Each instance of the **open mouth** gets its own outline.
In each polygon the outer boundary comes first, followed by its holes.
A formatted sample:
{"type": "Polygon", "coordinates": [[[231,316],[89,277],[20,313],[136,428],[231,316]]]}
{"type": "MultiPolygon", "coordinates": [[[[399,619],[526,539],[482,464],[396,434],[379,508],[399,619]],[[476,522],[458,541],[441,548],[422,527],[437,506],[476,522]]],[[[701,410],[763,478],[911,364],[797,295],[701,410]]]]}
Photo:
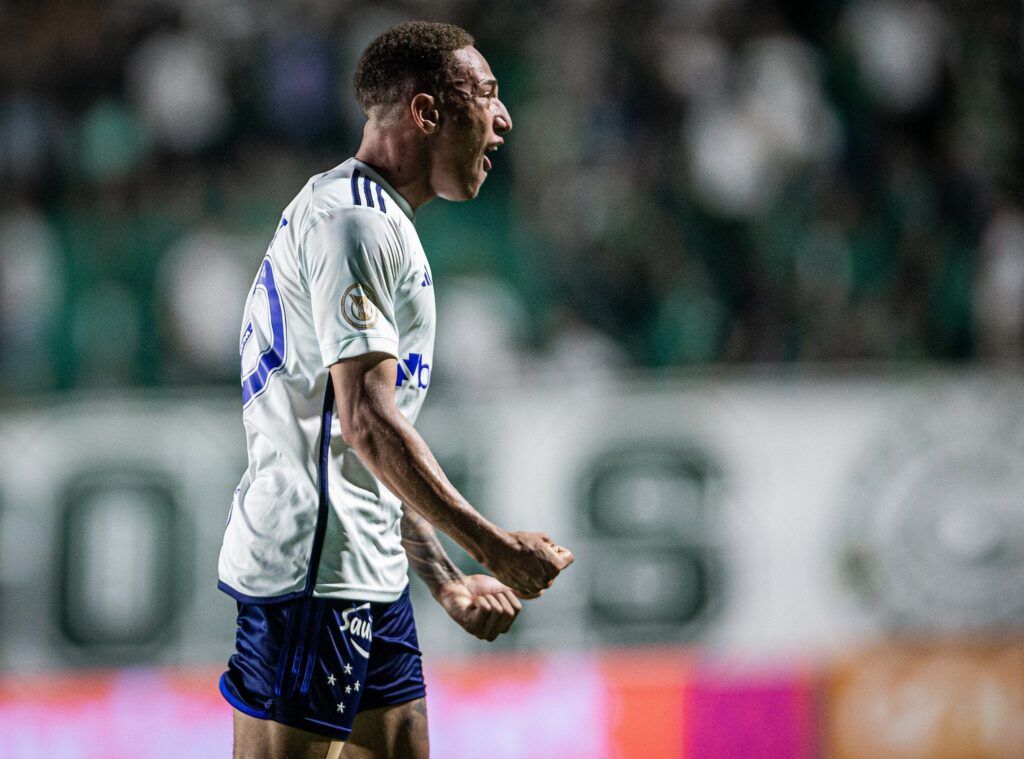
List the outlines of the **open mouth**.
{"type": "Polygon", "coordinates": [[[498,150],[501,143],[499,142],[488,145],[483,156],[483,166],[485,171],[488,172],[492,169],[492,165],[490,158],[485,153],[493,153],[498,150]]]}

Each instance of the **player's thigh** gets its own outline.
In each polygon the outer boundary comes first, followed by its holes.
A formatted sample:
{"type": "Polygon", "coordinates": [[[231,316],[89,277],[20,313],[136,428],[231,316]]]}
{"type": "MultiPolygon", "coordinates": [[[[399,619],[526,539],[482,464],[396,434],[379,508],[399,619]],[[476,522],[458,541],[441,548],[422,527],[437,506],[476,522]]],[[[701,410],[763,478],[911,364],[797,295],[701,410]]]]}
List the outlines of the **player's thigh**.
{"type": "Polygon", "coordinates": [[[234,710],[234,759],[307,759],[326,759],[332,743],[331,739],[272,721],[255,718],[234,710]]]}
{"type": "Polygon", "coordinates": [[[406,703],[360,712],[354,721],[352,733],[344,745],[343,759],[429,759],[428,725],[425,698],[419,698],[406,703]]]}

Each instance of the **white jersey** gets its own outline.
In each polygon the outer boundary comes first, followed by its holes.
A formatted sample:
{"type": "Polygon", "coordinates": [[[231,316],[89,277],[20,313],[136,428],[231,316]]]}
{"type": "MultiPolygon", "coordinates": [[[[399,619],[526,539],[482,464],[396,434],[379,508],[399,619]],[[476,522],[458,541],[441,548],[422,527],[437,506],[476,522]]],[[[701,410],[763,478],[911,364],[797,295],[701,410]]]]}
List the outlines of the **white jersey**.
{"type": "Polygon", "coordinates": [[[408,582],[406,556],[400,543],[401,502],[370,471],[341,437],[328,367],[340,360],[378,351],[399,359],[396,399],[399,410],[414,423],[426,395],[433,353],[435,308],[431,272],[413,223],[411,206],[367,165],[352,158],[329,172],[313,177],[286,209],[246,301],[240,343],[244,422],[249,464],[235,493],[219,560],[219,587],[241,601],[264,602],[303,595],[385,602],[396,600],[408,582]]]}

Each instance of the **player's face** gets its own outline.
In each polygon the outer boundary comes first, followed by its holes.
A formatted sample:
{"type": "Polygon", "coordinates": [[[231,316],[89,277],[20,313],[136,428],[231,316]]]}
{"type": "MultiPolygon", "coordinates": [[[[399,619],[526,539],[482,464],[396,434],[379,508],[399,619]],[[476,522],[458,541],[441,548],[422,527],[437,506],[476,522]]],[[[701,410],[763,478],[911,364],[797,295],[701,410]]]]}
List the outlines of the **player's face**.
{"type": "Polygon", "coordinates": [[[486,153],[497,149],[503,142],[502,134],[512,129],[512,121],[508,111],[498,96],[498,84],[486,60],[473,46],[456,50],[455,55],[459,63],[459,72],[453,83],[455,91],[444,105],[432,165],[431,179],[434,192],[439,196],[449,200],[466,200],[476,196],[492,165],[486,153]]]}

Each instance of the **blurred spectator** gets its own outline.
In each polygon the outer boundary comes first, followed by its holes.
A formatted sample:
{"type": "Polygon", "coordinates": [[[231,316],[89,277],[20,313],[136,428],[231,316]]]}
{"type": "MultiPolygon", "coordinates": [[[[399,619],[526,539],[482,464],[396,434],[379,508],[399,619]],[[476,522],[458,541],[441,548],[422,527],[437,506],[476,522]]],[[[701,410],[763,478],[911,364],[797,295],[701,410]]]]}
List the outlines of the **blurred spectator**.
{"type": "Polygon", "coordinates": [[[165,363],[164,380],[175,383],[193,381],[230,382],[239,376],[238,343],[242,311],[265,241],[237,237],[214,230],[201,229],[174,245],[164,257],[157,276],[158,290],[163,295],[169,333],[166,337],[170,358],[165,363]]]}
{"type": "Polygon", "coordinates": [[[514,294],[502,283],[491,278],[473,277],[451,277],[437,293],[438,318],[447,327],[435,346],[434,361],[437,371],[431,366],[431,379],[440,378],[452,386],[478,388],[515,381],[526,370],[524,349],[528,330],[527,312],[514,294]]]}
{"type": "Polygon", "coordinates": [[[126,63],[126,72],[132,97],[144,123],[161,143],[175,152],[192,152],[209,146],[224,131],[232,108],[223,86],[224,64],[220,52],[197,35],[186,33],[156,34],[143,42],[126,63]]]}
{"type": "Polygon", "coordinates": [[[73,160],[77,164],[79,175],[97,181],[124,179],[131,175],[142,162],[148,148],[149,136],[137,119],[135,113],[119,102],[112,100],[102,100],[85,113],[78,125],[78,132],[73,151],[73,160]]]}
{"type": "Polygon", "coordinates": [[[250,2],[44,0],[0,5],[0,186],[3,354],[32,345],[36,356],[4,381],[4,392],[82,385],[235,381],[237,309],[214,294],[252,276],[270,223],[291,196],[296,181],[341,162],[356,143],[363,119],[348,86],[357,54],[378,31],[409,16],[441,16],[472,29],[494,66],[517,124],[472,212],[432,203],[418,219],[438,282],[467,274],[473,293],[452,290],[474,320],[515,319],[486,333],[504,346],[545,345],[550,351],[612,340],[600,352],[651,367],[727,361],[1019,359],[1024,315],[1019,209],[996,201],[1020,193],[1022,13],[1018,6],[943,5],[925,0],[846,0],[814,7],[792,1],[705,0],[638,5],[612,0],[519,4],[514,11],[477,0],[459,3],[294,3],[267,7],[250,2]]]}
{"type": "Polygon", "coordinates": [[[0,100],[0,180],[15,187],[32,187],[41,181],[56,152],[54,142],[57,118],[52,103],[43,98],[25,94],[0,100]]]}
{"type": "Polygon", "coordinates": [[[1024,214],[1019,207],[1011,206],[1000,209],[990,222],[982,240],[981,257],[974,297],[974,307],[979,330],[981,351],[985,356],[1002,360],[1020,360],[1024,355],[1024,214]]]}
{"type": "Polygon", "coordinates": [[[301,140],[322,136],[331,124],[332,116],[339,110],[338,95],[341,88],[336,80],[336,70],[331,58],[331,47],[329,41],[311,30],[298,30],[297,34],[273,41],[266,50],[260,81],[263,116],[272,132],[285,137],[301,140]]]}
{"type": "Polygon", "coordinates": [[[17,207],[0,213],[0,345],[5,349],[0,352],[0,390],[28,393],[52,390],[57,382],[51,361],[52,345],[60,318],[65,291],[56,237],[41,213],[31,208],[17,207]]]}
{"type": "Polygon", "coordinates": [[[925,105],[935,94],[940,82],[946,51],[946,22],[937,6],[923,0],[909,2],[892,0],[857,0],[846,7],[841,24],[850,41],[857,59],[858,66],[870,91],[883,106],[896,111],[909,111],[925,105]]]}

